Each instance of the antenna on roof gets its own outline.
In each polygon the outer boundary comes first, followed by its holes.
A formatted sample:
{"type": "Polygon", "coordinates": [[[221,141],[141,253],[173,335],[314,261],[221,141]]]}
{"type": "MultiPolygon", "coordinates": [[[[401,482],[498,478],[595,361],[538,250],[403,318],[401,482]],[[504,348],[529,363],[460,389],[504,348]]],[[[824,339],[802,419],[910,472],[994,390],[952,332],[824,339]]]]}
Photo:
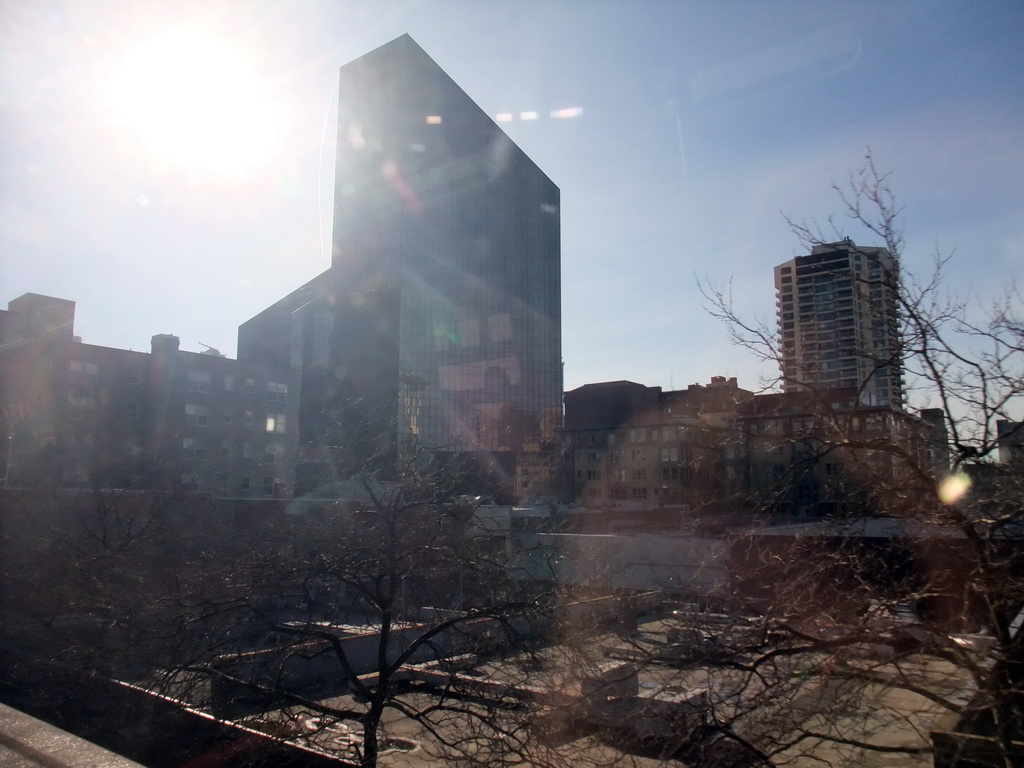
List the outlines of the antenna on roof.
{"type": "Polygon", "coordinates": [[[200,341],[198,344],[206,348],[201,354],[205,355],[221,357],[226,357],[219,350],[200,341]]]}

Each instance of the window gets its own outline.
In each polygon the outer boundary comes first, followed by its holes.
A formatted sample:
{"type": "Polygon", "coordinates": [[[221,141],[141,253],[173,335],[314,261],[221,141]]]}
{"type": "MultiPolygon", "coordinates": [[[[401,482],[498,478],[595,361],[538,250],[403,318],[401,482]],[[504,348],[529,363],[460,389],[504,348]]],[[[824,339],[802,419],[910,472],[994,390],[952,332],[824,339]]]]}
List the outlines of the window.
{"type": "Polygon", "coordinates": [[[632,494],[633,498],[643,499],[647,498],[648,494],[648,489],[645,487],[632,487],[632,494]]]}
{"type": "Polygon", "coordinates": [[[457,321],[457,335],[458,343],[463,347],[475,347],[480,345],[481,341],[480,324],[479,320],[472,318],[468,318],[457,321]]]}
{"type": "Polygon", "coordinates": [[[264,495],[274,495],[275,491],[275,487],[278,481],[272,476],[264,476],[263,491],[264,495]]]}
{"type": "Polygon", "coordinates": [[[228,424],[232,422],[233,415],[231,409],[225,409],[222,415],[222,419],[223,423],[228,424]]]}
{"type": "Polygon", "coordinates": [[[264,451],[264,459],[265,463],[276,464],[284,462],[284,446],[276,443],[271,443],[266,445],[264,451]]]}
{"type": "Polygon", "coordinates": [[[646,470],[641,468],[632,470],[632,480],[642,480],[646,479],[646,470]]]}
{"type": "Polygon", "coordinates": [[[255,394],[256,388],[255,379],[249,378],[246,381],[246,393],[251,394],[255,394]]]}
{"type": "Polygon", "coordinates": [[[673,447],[671,448],[662,448],[660,453],[662,462],[674,462],[678,461],[678,448],[673,447]]]}
{"type": "Polygon", "coordinates": [[[130,420],[135,420],[138,416],[138,404],[133,402],[127,404],[126,409],[127,415],[130,420]]]}
{"type": "Polygon", "coordinates": [[[249,476],[241,476],[239,486],[241,491],[249,492],[251,486],[251,481],[249,476]]]}
{"type": "Polygon", "coordinates": [[[186,391],[195,392],[210,392],[211,374],[205,371],[188,371],[186,375],[186,391]]]}
{"type": "Polygon", "coordinates": [[[234,388],[234,375],[225,375],[223,385],[225,391],[232,391],[234,388]]]}
{"type": "Polygon", "coordinates": [[[243,458],[250,459],[253,457],[252,445],[250,442],[244,442],[242,446],[242,454],[243,458]]]}
{"type": "Polygon", "coordinates": [[[87,391],[80,391],[69,393],[68,398],[69,403],[76,408],[85,409],[92,409],[95,405],[95,398],[87,391]]]}
{"type": "Polygon", "coordinates": [[[285,402],[287,399],[287,385],[283,383],[273,382],[268,382],[267,387],[267,400],[273,402],[285,402]]]}
{"type": "Polygon", "coordinates": [[[129,374],[128,379],[128,384],[131,386],[139,386],[141,379],[139,372],[135,371],[129,374]]]}
{"type": "Polygon", "coordinates": [[[208,426],[208,406],[199,404],[190,403],[186,403],[185,407],[186,421],[189,425],[201,427],[208,426]]]}
{"type": "Polygon", "coordinates": [[[499,342],[511,340],[513,336],[511,316],[507,313],[496,315],[488,317],[488,331],[491,341],[495,342],[499,342]]]}
{"type": "Polygon", "coordinates": [[[254,415],[252,411],[244,411],[244,421],[245,425],[249,425],[249,426],[253,425],[254,421],[254,415]]]}
{"type": "Polygon", "coordinates": [[[272,413],[267,415],[266,422],[266,431],[269,433],[284,433],[286,430],[286,415],[282,413],[272,413]]]}
{"type": "Polygon", "coordinates": [[[205,460],[207,455],[206,449],[203,443],[199,439],[193,438],[183,438],[182,445],[183,453],[183,457],[187,459],[198,460],[205,460]]]}
{"type": "Polygon", "coordinates": [[[230,441],[224,440],[226,441],[222,441],[220,449],[220,455],[226,457],[230,457],[232,452],[231,445],[230,441]]]}
{"type": "Polygon", "coordinates": [[[95,363],[91,363],[79,361],[70,361],[70,371],[92,375],[98,374],[98,365],[95,363]]]}

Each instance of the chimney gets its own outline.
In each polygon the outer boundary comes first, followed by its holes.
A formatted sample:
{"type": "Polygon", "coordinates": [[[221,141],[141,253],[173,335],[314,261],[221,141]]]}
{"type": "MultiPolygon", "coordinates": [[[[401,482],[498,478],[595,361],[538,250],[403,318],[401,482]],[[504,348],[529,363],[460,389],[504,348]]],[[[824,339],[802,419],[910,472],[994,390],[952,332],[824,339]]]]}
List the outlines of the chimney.
{"type": "Polygon", "coordinates": [[[157,334],[152,337],[151,342],[151,351],[153,355],[176,353],[179,349],[180,343],[179,337],[169,334],[157,334]]]}

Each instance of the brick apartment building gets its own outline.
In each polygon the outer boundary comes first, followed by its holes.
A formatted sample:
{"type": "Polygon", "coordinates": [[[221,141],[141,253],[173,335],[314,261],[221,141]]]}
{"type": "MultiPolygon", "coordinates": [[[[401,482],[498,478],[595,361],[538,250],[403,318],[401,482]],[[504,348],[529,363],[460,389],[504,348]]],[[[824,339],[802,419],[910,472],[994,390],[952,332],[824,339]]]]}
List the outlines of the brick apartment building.
{"type": "Polygon", "coordinates": [[[566,393],[566,435],[572,458],[572,495],[576,503],[593,509],[674,507],[691,514],[758,512],[797,517],[879,513],[892,508],[893,500],[881,498],[880,493],[899,488],[909,472],[939,475],[947,468],[945,429],[929,410],[917,417],[901,409],[863,404],[856,389],[755,394],[738,386],[735,378],[714,377],[710,383],[667,392],[628,381],[589,384],[566,393]]]}
{"type": "Polygon", "coordinates": [[[739,405],[754,396],[752,392],[739,388],[735,378],[714,377],[708,385],[694,384],[683,390],[665,392],[659,387],[650,387],[627,381],[587,384],[565,394],[565,430],[573,460],[573,495],[578,503],[590,506],[658,506],[675,505],[693,508],[721,505],[734,495],[736,483],[742,478],[741,457],[736,450],[737,434],[734,423],[739,405]]]}
{"type": "Polygon", "coordinates": [[[901,409],[863,404],[858,388],[812,392],[790,392],[761,394],[741,404],[736,415],[737,447],[745,474],[741,484],[750,507],[784,516],[864,515],[895,510],[897,490],[928,475],[945,471],[944,431],[940,432],[924,412],[920,418],[901,409]]]}
{"type": "Polygon", "coordinates": [[[0,468],[5,486],[93,487],[200,491],[227,498],[285,497],[291,494],[297,441],[299,376],[291,370],[228,359],[213,350],[198,353],[181,350],[176,335],[154,335],[150,354],[83,343],[74,334],[75,302],[28,293],[10,302],[7,311],[0,311],[0,425],[4,438],[0,452],[0,468]]]}

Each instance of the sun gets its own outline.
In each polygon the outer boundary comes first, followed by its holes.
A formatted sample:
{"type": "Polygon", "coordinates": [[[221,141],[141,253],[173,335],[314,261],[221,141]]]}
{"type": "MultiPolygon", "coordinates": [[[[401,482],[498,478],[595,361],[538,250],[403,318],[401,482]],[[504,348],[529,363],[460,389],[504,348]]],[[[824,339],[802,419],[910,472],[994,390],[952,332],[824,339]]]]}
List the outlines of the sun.
{"type": "Polygon", "coordinates": [[[111,84],[113,107],[120,121],[130,128],[150,150],[166,160],[195,169],[244,175],[247,171],[264,160],[272,144],[275,132],[274,112],[244,58],[227,46],[200,34],[184,31],[170,31],[139,46],[125,57],[123,67],[111,84]]]}

